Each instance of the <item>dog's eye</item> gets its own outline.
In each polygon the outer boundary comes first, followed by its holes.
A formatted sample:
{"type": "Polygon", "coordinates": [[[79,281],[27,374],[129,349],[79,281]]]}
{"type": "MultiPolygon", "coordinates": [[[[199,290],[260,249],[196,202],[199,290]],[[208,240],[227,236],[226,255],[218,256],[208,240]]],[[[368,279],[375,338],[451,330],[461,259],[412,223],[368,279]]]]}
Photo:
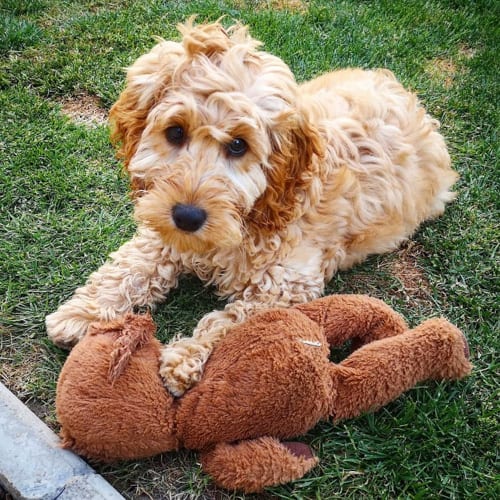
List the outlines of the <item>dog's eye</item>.
{"type": "Polygon", "coordinates": [[[180,145],[184,142],[185,138],[185,132],[182,126],[173,126],[166,129],[166,135],[167,139],[171,144],[176,145],[180,145]]]}
{"type": "Polygon", "coordinates": [[[239,157],[243,156],[246,152],[248,148],[247,144],[243,139],[239,138],[234,138],[231,142],[227,144],[227,151],[230,156],[239,157]]]}

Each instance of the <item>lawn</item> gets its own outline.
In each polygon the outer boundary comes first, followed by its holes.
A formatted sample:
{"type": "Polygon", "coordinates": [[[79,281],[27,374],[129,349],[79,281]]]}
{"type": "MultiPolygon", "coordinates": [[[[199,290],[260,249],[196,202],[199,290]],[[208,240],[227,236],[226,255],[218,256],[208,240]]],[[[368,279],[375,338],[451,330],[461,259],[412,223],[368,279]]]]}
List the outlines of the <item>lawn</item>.
{"type": "MultiPolygon", "coordinates": [[[[499,274],[498,269],[500,174],[497,157],[500,4],[494,1],[440,0],[391,1],[211,0],[202,1],[0,0],[0,380],[50,426],[57,429],[54,411],[55,384],[67,353],[53,346],[45,336],[44,317],[68,297],[106,257],[135,232],[126,182],[109,141],[106,115],[125,82],[123,68],[154,44],[154,36],[177,38],[176,24],[196,12],[200,20],[237,19],[250,26],[252,34],[265,43],[264,48],[286,60],[300,82],[330,69],[351,66],[389,68],[422,99],[430,112],[441,121],[454,163],[462,178],[457,184],[458,198],[439,220],[425,224],[406,246],[391,254],[374,257],[362,265],[337,275],[328,287],[328,293],[369,293],[388,302],[415,324],[429,316],[444,315],[463,329],[469,339],[475,370],[467,380],[457,383],[425,383],[376,413],[337,425],[322,423],[303,438],[319,454],[322,464],[299,482],[267,490],[263,498],[499,498],[498,441],[498,338],[499,274]]],[[[194,453],[180,452],[141,461],[109,465],[93,464],[126,498],[244,498],[217,489],[201,471],[194,453]]],[[[163,342],[179,331],[188,333],[204,313],[224,305],[194,279],[187,277],[155,315],[163,342]]]]}

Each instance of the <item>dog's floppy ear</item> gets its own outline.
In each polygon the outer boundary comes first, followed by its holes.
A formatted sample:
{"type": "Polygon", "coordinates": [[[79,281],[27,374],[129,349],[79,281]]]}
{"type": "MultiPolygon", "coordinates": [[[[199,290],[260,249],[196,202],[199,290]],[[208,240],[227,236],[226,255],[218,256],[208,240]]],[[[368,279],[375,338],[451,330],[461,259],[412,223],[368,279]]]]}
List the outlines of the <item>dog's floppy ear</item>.
{"type": "Polygon", "coordinates": [[[113,142],[119,144],[118,156],[123,159],[127,167],[136,150],[143,131],[146,125],[146,119],[151,108],[156,104],[171,82],[173,73],[184,51],[180,43],[168,41],[161,41],[148,53],[137,59],[133,65],[128,68],[127,73],[126,85],[118,100],[110,110],[111,138],[113,142]]]}
{"type": "Polygon", "coordinates": [[[300,216],[306,208],[305,204],[314,194],[315,185],[320,181],[319,174],[319,162],[324,153],[324,146],[318,131],[309,121],[305,115],[299,112],[294,112],[283,117],[271,132],[271,142],[273,150],[269,162],[269,167],[266,171],[267,181],[267,186],[266,190],[256,203],[250,215],[250,223],[256,226],[261,230],[272,232],[283,228],[292,220],[300,216]]]}

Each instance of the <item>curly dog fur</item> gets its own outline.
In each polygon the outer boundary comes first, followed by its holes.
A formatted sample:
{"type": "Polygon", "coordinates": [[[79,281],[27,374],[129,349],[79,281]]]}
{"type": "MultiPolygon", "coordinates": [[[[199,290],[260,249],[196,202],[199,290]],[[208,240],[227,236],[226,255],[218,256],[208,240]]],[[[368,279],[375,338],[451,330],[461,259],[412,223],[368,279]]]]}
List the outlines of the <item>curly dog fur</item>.
{"type": "Polygon", "coordinates": [[[449,190],[457,178],[436,120],[428,116],[414,94],[407,92],[389,71],[352,69],[331,72],[299,86],[284,61],[260,49],[245,27],[237,24],[226,30],[218,23],[197,25],[191,20],[180,26],[182,42],[162,41],[129,68],[126,86],[110,113],[114,137],[131,180],[138,230],[133,239],[123,245],[70,299],[46,319],[48,334],[58,345],[71,346],[82,337],[91,321],[114,319],[138,306],[152,306],[162,300],[184,272],[194,273],[205,282],[215,284],[220,294],[230,299],[225,309],[204,315],[190,338],[177,339],[162,350],[161,374],[172,393],[179,395],[198,380],[211,350],[229,328],[260,309],[306,302],[319,296],[335,272],[358,263],[371,254],[392,251],[425,220],[440,215],[454,196],[449,190]]]}

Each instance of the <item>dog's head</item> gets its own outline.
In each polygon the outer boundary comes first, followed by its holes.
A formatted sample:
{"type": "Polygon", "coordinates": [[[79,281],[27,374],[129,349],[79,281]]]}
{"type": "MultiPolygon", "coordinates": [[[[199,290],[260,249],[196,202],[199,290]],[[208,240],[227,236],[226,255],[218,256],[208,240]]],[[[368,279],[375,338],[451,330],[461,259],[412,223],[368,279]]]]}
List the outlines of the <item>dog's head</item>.
{"type": "Polygon", "coordinates": [[[278,58],[256,48],[261,44],[250,37],[245,27],[237,24],[226,30],[218,23],[195,26],[192,20],[179,27],[183,37],[181,42],[163,41],[129,67],[126,87],[110,113],[113,139],[121,144],[119,153],[124,160],[136,201],[135,214],[138,221],[157,230],[166,242],[181,251],[192,250],[197,252],[240,245],[247,231],[276,231],[298,216],[314,183],[321,147],[319,135],[308,119],[306,110],[299,100],[297,84],[289,68],[278,58]]]}

